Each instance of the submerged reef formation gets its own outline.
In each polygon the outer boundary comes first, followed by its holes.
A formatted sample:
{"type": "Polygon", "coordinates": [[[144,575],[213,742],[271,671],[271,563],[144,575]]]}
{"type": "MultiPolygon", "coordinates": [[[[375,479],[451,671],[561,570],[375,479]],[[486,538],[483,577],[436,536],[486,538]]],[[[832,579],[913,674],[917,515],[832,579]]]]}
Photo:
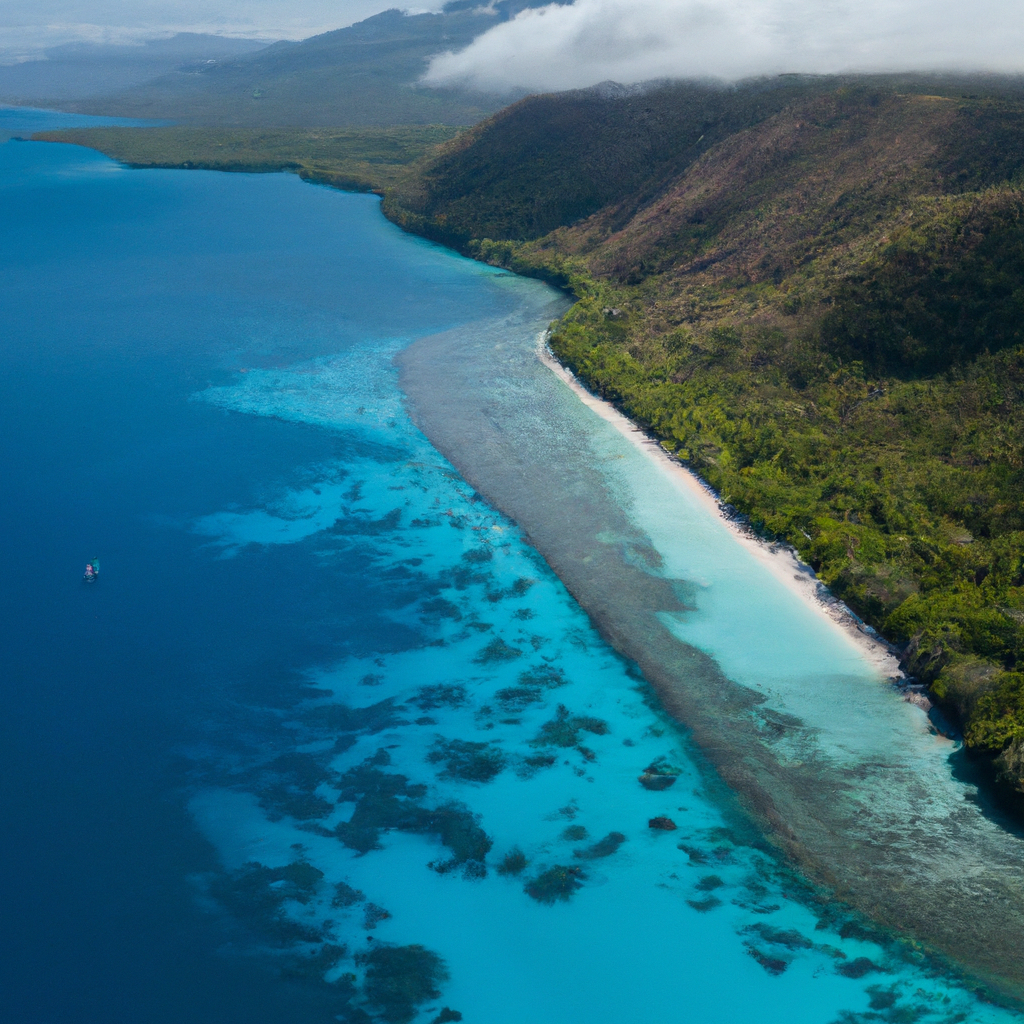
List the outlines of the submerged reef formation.
{"type": "Polygon", "coordinates": [[[524,892],[539,902],[550,905],[560,901],[568,901],[581,886],[587,877],[584,871],[577,866],[568,866],[556,865],[549,868],[527,883],[524,892]]]}
{"type": "Polygon", "coordinates": [[[381,831],[390,830],[436,835],[452,854],[450,859],[434,863],[435,870],[445,872],[461,866],[476,875],[486,871],[482,864],[493,844],[479,824],[479,817],[463,804],[453,801],[434,808],[427,808],[417,801],[427,793],[424,784],[410,784],[406,776],[379,770],[392,762],[388,751],[381,749],[376,754],[344,773],[340,780],[340,801],[356,803],[349,820],[338,824],[333,831],[346,846],[363,854],[379,847],[381,831]]]}
{"type": "Polygon", "coordinates": [[[433,764],[442,765],[441,774],[446,777],[471,782],[489,782],[504,770],[507,762],[506,756],[500,749],[489,743],[459,740],[446,740],[438,738],[427,756],[427,761],[433,764]]]}
{"type": "Polygon", "coordinates": [[[681,773],[681,769],[671,766],[665,757],[659,757],[645,768],[643,773],[638,780],[644,788],[653,791],[661,791],[669,788],[675,784],[677,778],[681,773]]]}
{"type": "Polygon", "coordinates": [[[613,831],[607,834],[604,838],[585,848],[574,850],[573,855],[576,859],[589,860],[602,859],[613,855],[627,838],[623,833],[613,831]]]}
{"type": "MultiPolygon", "coordinates": [[[[812,878],[871,918],[955,959],[1006,997],[1024,999],[1024,952],[1016,938],[1024,928],[1024,885],[1015,869],[1024,847],[970,798],[968,786],[954,777],[901,696],[884,688],[866,661],[829,676],[822,657],[799,689],[780,686],[770,664],[742,664],[750,685],[735,680],[699,646],[682,639],[709,617],[693,618],[694,586],[672,577],[651,536],[677,561],[698,563],[733,604],[751,604],[742,621],[775,621],[774,630],[790,630],[790,619],[816,629],[810,612],[780,612],[762,597],[770,591],[789,609],[795,602],[780,583],[759,582],[758,589],[734,594],[729,581],[741,570],[766,575],[747,555],[719,549],[717,516],[612,425],[605,427],[538,358],[535,340],[544,327],[541,310],[518,326],[501,325],[502,337],[523,339],[498,349],[485,331],[453,332],[419,340],[401,353],[402,382],[416,423],[474,487],[519,524],[607,640],[650,681],[663,708],[689,730],[697,745],[772,843],[812,878]],[[688,529],[729,561],[722,573],[700,552],[691,555],[664,518],[672,503],[681,503],[688,529]],[[796,714],[786,704],[806,705],[796,714]]],[[[537,733],[534,743],[555,750],[572,750],[587,730],[565,701],[537,733]]],[[[641,779],[657,788],[667,777],[664,751],[650,751],[641,779]]],[[[669,816],[665,807],[651,807],[643,819],[669,816]]],[[[667,797],[680,789],[678,782],[652,794],[667,797]]],[[[749,902],[767,907],[778,901],[754,896],[749,902]]],[[[797,661],[804,657],[797,646],[788,648],[797,661]]]]}
{"type": "Polygon", "coordinates": [[[572,715],[566,706],[559,704],[555,717],[543,724],[539,735],[531,742],[536,746],[573,747],[579,745],[579,734],[584,731],[597,735],[605,735],[608,731],[607,723],[591,716],[572,715]]]}
{"type": "Polygon", "coordinates": [[[364,994],[369,1005],[388,1024],[406,1024],[413,1019],[420,1005],[440,995],[439,985],[448,978],[447,968],[439,957],[421,945],[415,944],[406,946],[376,946],[370,951],[356,955],[356,963],[365,968],[364,994]]]}
{"type": "MultiPolygon", "coordinates": [[[[404,511],[375,532],[321,531],[307,541],[318,565],[344,575],[358,562],[382,610],[375,632],[361,593],[344,649],[317,656],[314,667],[256,688],[232,705],[224,755],[196,768],[206,785],[193,810],[232,868],[212,875],[208,891],[236,922],[235,947],[266,958],[291,983],[316,993],[328,1016],[349,1024],[445,1024],[463,1019],[538,1019],[533,990],[553,983],[543,972],[571,946],[584,958],[616,942],[625,953],[655,947],[663,954],[636,973],[625,954],[611,994],[670,1015],[689,976],[694,938],[731,970],[774,986],[772,975],[802,965],[829,979],[828,1012],[863,1010],[882,971],[895,996],[887,1014],[916,1013],[919,991],[950,996],[918,1014],[920,1024],[945,1024],[971,997],[937,973],[927,974],[889,937],[850,930],[851,914],[788,873],[657,700],[640,671],[608,647],[523,539],[410,433],[407,451],[384,446],[371,467],[348,464],[343,484],[304,495],[290,509],[337,501],[346,516],[380,524],[399,499],[404,511]],[[536,949],[537,987],[507,969],[508,937],[528,934],[536,949]],[[488,955],[488,983],[476,982],[480,953],[488,955]],[[457,1010],[445,990],[449,975],[459,981],[457,1010]],[[671,814],[671,834],[646,823],[671,814]],[[587,924],[597,914],[609,924],[599,935],[587,924]]],[[[630,587],[656,563],[650,547],[632,546],[628,531],[609,530],[602,545],[629,558],[623,578],[630,587]]],[[[606,1012],[599,980],[590,975],[573,995],[592,1020],[606,1012]]],[[[307,371],[274,384],[273,394],[291,397],[317,376],[307,371]]],[[[747,987],[759,999],[772,996],[753,982],[747,987]]],[[[607,564],[598,556],[590,567],[599,576],[607,564]]]]}

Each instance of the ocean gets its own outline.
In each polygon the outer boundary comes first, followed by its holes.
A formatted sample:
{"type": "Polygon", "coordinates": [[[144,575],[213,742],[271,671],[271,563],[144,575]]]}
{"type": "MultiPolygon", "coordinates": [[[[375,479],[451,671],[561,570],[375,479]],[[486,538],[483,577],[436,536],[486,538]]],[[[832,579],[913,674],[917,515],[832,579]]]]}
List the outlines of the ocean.
{"type": "MultiPolygon", "coordinates": [[[[677,507],[666,471],[582,403],[535,355],[544,326],[568,307],[564,295],[404,234],[382,217],[377,198],[312,186],[293,176],[127,169],[83,148],[20,141],[34,130],[93,121],[42,112],[0,109],[0,330],[5,654],[0,722],[1,900],[0,985],[5,1020],[35,1024],[287,1022],[562,1024],[1015,1020],[955,970],[836,899],[815,872],[825,846],[800,813],[835,839],[835,822],[810,798],[792,814],[813,857],[802,875],[750,807],[750,792],[770,790],[787,814],[827,772],[858,772],[888,744],[912,737],[892,779],[925,762],[941,790],[953,751],[842,636],[754,564],[711,511],[677,507]],[[654,662],[667,641],[654,629],[608,646],[632,594],[691,653],[683,682],[665,683],[654,662]],[[698,713],[719,697],[763,686],[777,715],[757,718],[773,770],[739,723],[698,713]],[[673,591],[675,606],[644,604],[647,586],[673,591]],[[723,721],[743,752],[722,754],[723,721]],[[755,784],[744,790],[734,766],[745,758],[755,784]],[[101,564],[98,583],[81,581],[87,559],[101,564]]],[[[860,772],[858,799],[869,805],[877,777],[860,772]]],[[[963,828],[1000,830],[983,808],[963,828]]],[[[856,841],[874,850],[880,839],[867,825],[856,841]]]]}

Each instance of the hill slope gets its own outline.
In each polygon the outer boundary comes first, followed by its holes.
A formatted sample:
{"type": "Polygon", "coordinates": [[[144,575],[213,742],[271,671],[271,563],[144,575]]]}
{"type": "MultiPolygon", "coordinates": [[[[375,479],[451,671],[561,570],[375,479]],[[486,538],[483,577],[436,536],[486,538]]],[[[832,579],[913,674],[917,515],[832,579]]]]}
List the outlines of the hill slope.
{"type": "Polygon", "coordinates": [[[499,264],[561,282],[580,299],[554,331],[551,348],[589,385],[653,431],[762,531],[789,540],[836,593],[905,650],[905,663],[963,723],[967,743],[1019,791],[1024,787],[1024,588],[1024,108],[1016,82],[877,81],[793,81],[716,92],[681,86],[619,97],[588,93],[528,99],[448,143],[386,200],[386,210],[400,223],[499,264]]]}

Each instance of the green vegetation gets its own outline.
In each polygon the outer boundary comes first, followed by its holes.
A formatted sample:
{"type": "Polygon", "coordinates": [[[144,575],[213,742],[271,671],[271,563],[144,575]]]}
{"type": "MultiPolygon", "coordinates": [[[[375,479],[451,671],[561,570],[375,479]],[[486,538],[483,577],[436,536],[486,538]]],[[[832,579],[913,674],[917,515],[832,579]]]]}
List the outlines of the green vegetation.
{"type": "MultiPolygon", "coordinates": [[[[1024,793],[1024,690],[1018,670],[1024,647],[1024,100],[1018,81],[905,78],[805,79],[788,76],[729,89],[678,84],[640,93],[599,90],[528,98],[460,135],[445,127],[328,130],[94,129],[42,136],[89,145],[138,166],[196,166],[251,170],[291,170],[323,182],[384,192],[384,212],[399,224],[494,264],[543,278],[570,290],[578,301],[552,332],[552,350],[594,391],[615,403],[703,476],[759,533],[791,542],[837,596],[904,650],[904,663],[962,723],[968,748],[991,761],[1001,778],[1024,793]]],[[[267,799],[283,813],[315,818],[325,810],[306,783],[293,779],[267,799]]],[[[518,711],[556,681],[525,674],[498,699],[506,711],[518,711]]],[[[561,745],[585,727],[560,712],[536,743],[561,745]]],[[[481,665],[513,660],[522,652],[495,638],[478,655],[481,665]]],[[[487,579],[467,561],[452,578],[455,587],[487,579]]],[[[643,784],[670,786],[670,773],[646,771],[643,784]]],[[[495,598],[525,594],[525,581],[495,598]]]]}
{"type": "Polygon", "coordinates": [[[96,149],[121,162],[134,167],[161,167],[256,172],[290,171],[308,179],[352,191],[381,191],[396,184],[409,166],[438,144],[452,138],[459,129],[440,125],[412,126],[379,128],[251,129],[196,128],[184,126],[144,128],[111,127],[61,130],[36,134],[36,140],[70,143],[96,149]]]}
{"type": "Polygon", "coordinates": [[[994,761],[1003,778],[1024,792],[1024,686],[1017,667],[1024,654],[1024,106],[1017,81],[787,79],[721,90],[681,85],[616,97],[600,91],[529,98],[441,146],[385,195],[385,212],[400,224],[488,261],[570,289],[578,302],[553,330],[550,347],[591,389],[619,406],[704,477],[760,534],[789,541],[838,596],[903,650],[905,664],[962,723],[968,748],[994,761]]]}

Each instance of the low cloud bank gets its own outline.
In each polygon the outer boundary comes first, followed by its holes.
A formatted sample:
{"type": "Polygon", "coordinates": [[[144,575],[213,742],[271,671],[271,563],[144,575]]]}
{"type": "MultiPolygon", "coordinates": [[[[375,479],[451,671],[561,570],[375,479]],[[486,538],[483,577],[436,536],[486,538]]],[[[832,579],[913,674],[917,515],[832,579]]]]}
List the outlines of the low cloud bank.
{"type": "Polygon", "coordinates": [[[523,88],[542,91],[584,87],[608,80],[629,84],[659,78],[741,78],[759,74],[906,71],[1024,71],[1024,6],[1016,0],[978,0],[968,5],[961,0],[578,0],[570,6],[552,6],[524,11],[513,20],[496,26],[460,52],[442,54],[432,60],[422,84],[434,86],[460,85],[492,92],[523,88]]]}

